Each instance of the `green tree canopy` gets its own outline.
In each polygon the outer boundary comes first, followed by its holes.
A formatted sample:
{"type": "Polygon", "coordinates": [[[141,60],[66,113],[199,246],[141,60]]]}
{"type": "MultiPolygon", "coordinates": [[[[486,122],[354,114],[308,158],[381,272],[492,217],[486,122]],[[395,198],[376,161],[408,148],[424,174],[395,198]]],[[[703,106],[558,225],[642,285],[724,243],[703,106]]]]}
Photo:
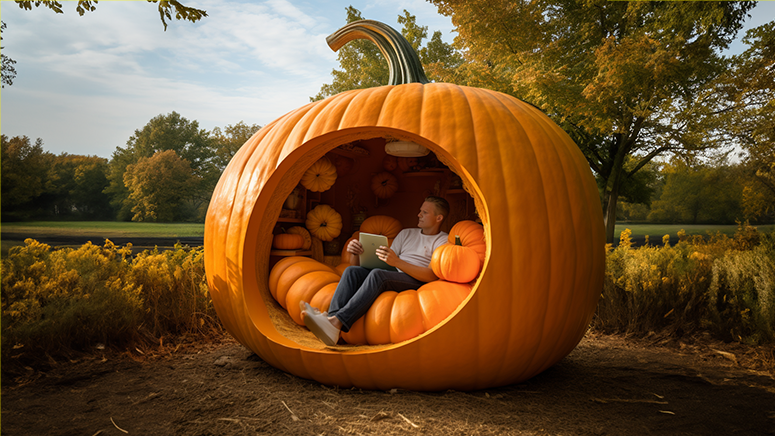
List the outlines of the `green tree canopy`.
{"type": "Polygon", "coordinates": [[[251,138],[262,126],[256,124],[250,125],[245,124],[243,120],[233,125],[228,125],[222,129],[218,127],[214,128],[211,134],[215,156],[215,164],[221,172],[228,163],[245,142],[251,138]]]}
{"type": "MultiPolygon", "coordinates": [[[[158,10],[160,18],[166,32],[167,26],[167,20],[172,20],[173,13],[176,20],[186,20],[194,23],[207,15],[206,11],[186,6],[181,3],[177,0],[146,0],[150,3],[158,3],[158,10]]],[[[64,13],[62,5],[59,1],[23,0],[14,0],[20,8],[27,10],[32,10],[33,5],[35,7],[43,6],[57,13],[64,13]]],[[[97,0],[79,0],[76,7],[76,10],[82,17],[86,11],[92,12],[96,10],[97,0]]]]}
{"type": "Polygon", "coordinates": [[[744,207],[746,219],[770,218],[775,210],[775,121],[775,48],[775,21],[762,26],[749,30],[743,40],[749,47],[745,52],[731,58],[731,68],[718,78],[713,89],[712,97],[718,100],[716,110],[721,116],[721,122],[716,126],[717,134],[727,136],[730,143],[743,149],[743,164],[745,171],[744,207]]]}
{"type": "Polygon", "coordinates": [[[676,158],[672,163],[665,165],[662,171],[665,179],[661,194],[651,205],[649,220],[656,222],[673,223],[687,223],[691,224],[704,223],[731,224],[742,219],[741,203],[743,187],[737,167],[726,165],[711,166],[707,165],[690,166],[676,158]]]}
{"type": "Polygon", "coordinates": [[[708,83],[724,71],[725,63],[719,52],[729,44],[741,27],[748,11],[754,6],[754,2],[611,2],[603,0],[432,0],[443,14],[451,16],[457,31],[456,45],[465,54],[470,77],[465,83],[504,91],[538,106],[557,121],[579,145],[593,170],[603,182],[602,197],[608,242],[613,240],[617,200],[624,183],[655,157],[667,152],[692,153],[714,146],[694,126],[702,120],[696,115],[702,108],[697,99],[708,83]],[[628,157],[636,159],[630,170],[624,170],[628,157]]]}
{"type": "Polygon", "coordinates": [[[123,221],[134,215],[131,211],[135,204],[129,197],[130,193],[125,183],[124,174],[128,166],[137,163],[140,159],[150,157],[161,151],[174,150],[177,156],[188,162],[194,176],[202,181],[197,184],[198,190],[189,191],[192,200],[203,202],[208,201],[220,174],[219,170],[214,161],[213,141],[208,132],[199,128],[198,121],[190,121],[174,111],[166,115],[160,115],[152,119],[141,129],[137,130],[129,139],[125,148],[118,147],[112,156],[108,178],[110,183],[105,191],[111,198],[111,202],[118,210],[118,218],[123,221]]]}
{"type": "Polygon", "coordinates": [[[151,157],[142,157],[134,164],[128,165],[124,176],[124,182],[129,192],[128,200],[132,203],[132,221],[156,221],[161,222],[182,221],[186,219],[185,208],[185,202],[197,189],[197,185],[201,179],[194,173],[188,161],[179,157],[175,151],[171,149],[157,152],[151,157]]]}
{"type": "MultiPolygon", "coordinates": [[[[17,62],[4,54],[0,54],[1,68],[2,75],[1,78],[2,87],[13,84],[13,80],[16,76],[16,71],[14,65],[17,62]]],[[[5,29],[7,25],[3,22],[0,22],[0,42],[2,39],[2,33],[5,29]]],[[[0,51],[4,48],[0,47],[0,51]]]]}
{"type": "Polygon", "coordinates": [[[25,136],[9,138],[5,135],[0,135],[0,146],[2,150],[1,165],[0,198],[2,202],[2,220],[13,220],[26,219],[32,216],[37,206],[34,202],[45,192],[47,178],[54,157],[51,153],[43,151],[43,141],[39,138],[32,145],[29,137],[25,136]]]}

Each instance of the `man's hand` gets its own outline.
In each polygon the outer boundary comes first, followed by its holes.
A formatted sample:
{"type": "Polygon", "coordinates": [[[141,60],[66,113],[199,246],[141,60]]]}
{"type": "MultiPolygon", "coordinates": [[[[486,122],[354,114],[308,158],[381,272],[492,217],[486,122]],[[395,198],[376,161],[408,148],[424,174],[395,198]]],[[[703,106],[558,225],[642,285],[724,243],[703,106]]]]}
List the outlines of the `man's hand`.
{"type": "Polygon", "coordinates": [[[364,251],[362,244],[356,239],[352,239],[354,240],[351,240],[347,247],[347,252],[348,252],[354,255],[359,255],[363,253],[364,251]]]}
{"type": "Polygon", "coordinates": [[[397,254],[391,249],[385,246],[380,246],[376,251],[377,257],[389,265],[394,267],[398,267],[399,258],[397,254]]]}
{"type": "Polygon", "coordinates": [[[364,251],[362,244],[356,239],[350,241],[347,246],[346,251],[351,254],[350,259],[350,265],[357,266],[360,264],[360,256],[364,251]]]}

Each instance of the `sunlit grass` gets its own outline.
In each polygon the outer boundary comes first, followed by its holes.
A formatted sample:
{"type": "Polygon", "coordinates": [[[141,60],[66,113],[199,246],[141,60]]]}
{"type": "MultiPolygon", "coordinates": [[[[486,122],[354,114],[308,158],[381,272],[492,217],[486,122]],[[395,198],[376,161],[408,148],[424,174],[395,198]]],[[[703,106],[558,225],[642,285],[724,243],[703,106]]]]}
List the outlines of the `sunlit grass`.
{"type": "Polygon", "coordinates": [[[32,238],[44,236],[95,236],[108,238],[113,237],[164,237],[168,238],[183,237],[198,237],[204,235],[204,223],[166,223],[101,221],[97,222],[83,221],[64,222],[58,221],[34,221],[36,222],[2,223],[2,232],[19,234],[32,238]]]}

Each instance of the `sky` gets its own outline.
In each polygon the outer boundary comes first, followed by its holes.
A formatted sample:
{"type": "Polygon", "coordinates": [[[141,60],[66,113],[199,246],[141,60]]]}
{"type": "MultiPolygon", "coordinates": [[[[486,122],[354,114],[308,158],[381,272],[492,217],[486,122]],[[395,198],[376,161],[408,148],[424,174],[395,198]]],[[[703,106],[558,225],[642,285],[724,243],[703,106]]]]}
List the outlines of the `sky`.
{"type": "MultiPolygon", "coordinates": [[[[207,130],[242,122],[263,125],[304,104],[331,80],[331,71],[338,66],[335,53],[325,44],[325,37],[345,24],[346,6],[353,5],[366,18],[381,21],[400,30],[397,18],[405,9],[417,17],[417,24],[428,26],[429,34],[439,29],[445,41],[451,43],[455,36],[450,18],[439,15],[434,5],[421,0],[321,0],[186,0],[184,4],[206,10],[209,16],[196,23],[172,20],[165,33],[155,5],[144,1],[99,1],[96,11],[79,16],[74,2],[64,1],[64,15],[41,7],[26,12],[10,1],[0,1],[0,19],[8,25],[3,34],[3,54],[17,61],[15,83],[0,90],[0,131],[9,137],[25,135],[33,139],[42,138],[46,152],[111,157],[117,147],[126,147],[127,140],[154,117],[175,111],[207,130]]],[[[755,27],[775,19],[775,0],[757,4],[746,27],[755,27]]],[[[729,53],[744,51],[743,43],[734,42],[729,53]]]]}

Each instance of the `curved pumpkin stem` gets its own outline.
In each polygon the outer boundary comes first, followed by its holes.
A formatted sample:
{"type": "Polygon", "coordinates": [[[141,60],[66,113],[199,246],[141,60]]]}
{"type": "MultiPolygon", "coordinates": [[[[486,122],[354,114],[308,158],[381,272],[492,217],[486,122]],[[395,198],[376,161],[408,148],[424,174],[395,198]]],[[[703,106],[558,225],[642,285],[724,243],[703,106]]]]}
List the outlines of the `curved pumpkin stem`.
{"type": "Polygon", "coordinates": [[[346,25],[330,35],[326,39],[329,46],[335,51],[354,39],[367,39],[377,45],[384,57],[388,60],[389,72],[389,85],[396,85],[414,83],[430,83],[426,76],[418,55],[406,39],[398,32],[386,24],[372,20],[359,20],[346,25]]]}
{"type": "Polygon", "coordinates": [[[462,246],[462,243],[459,235],[455,235],[455,245],[460,246],[462,246]]]}

